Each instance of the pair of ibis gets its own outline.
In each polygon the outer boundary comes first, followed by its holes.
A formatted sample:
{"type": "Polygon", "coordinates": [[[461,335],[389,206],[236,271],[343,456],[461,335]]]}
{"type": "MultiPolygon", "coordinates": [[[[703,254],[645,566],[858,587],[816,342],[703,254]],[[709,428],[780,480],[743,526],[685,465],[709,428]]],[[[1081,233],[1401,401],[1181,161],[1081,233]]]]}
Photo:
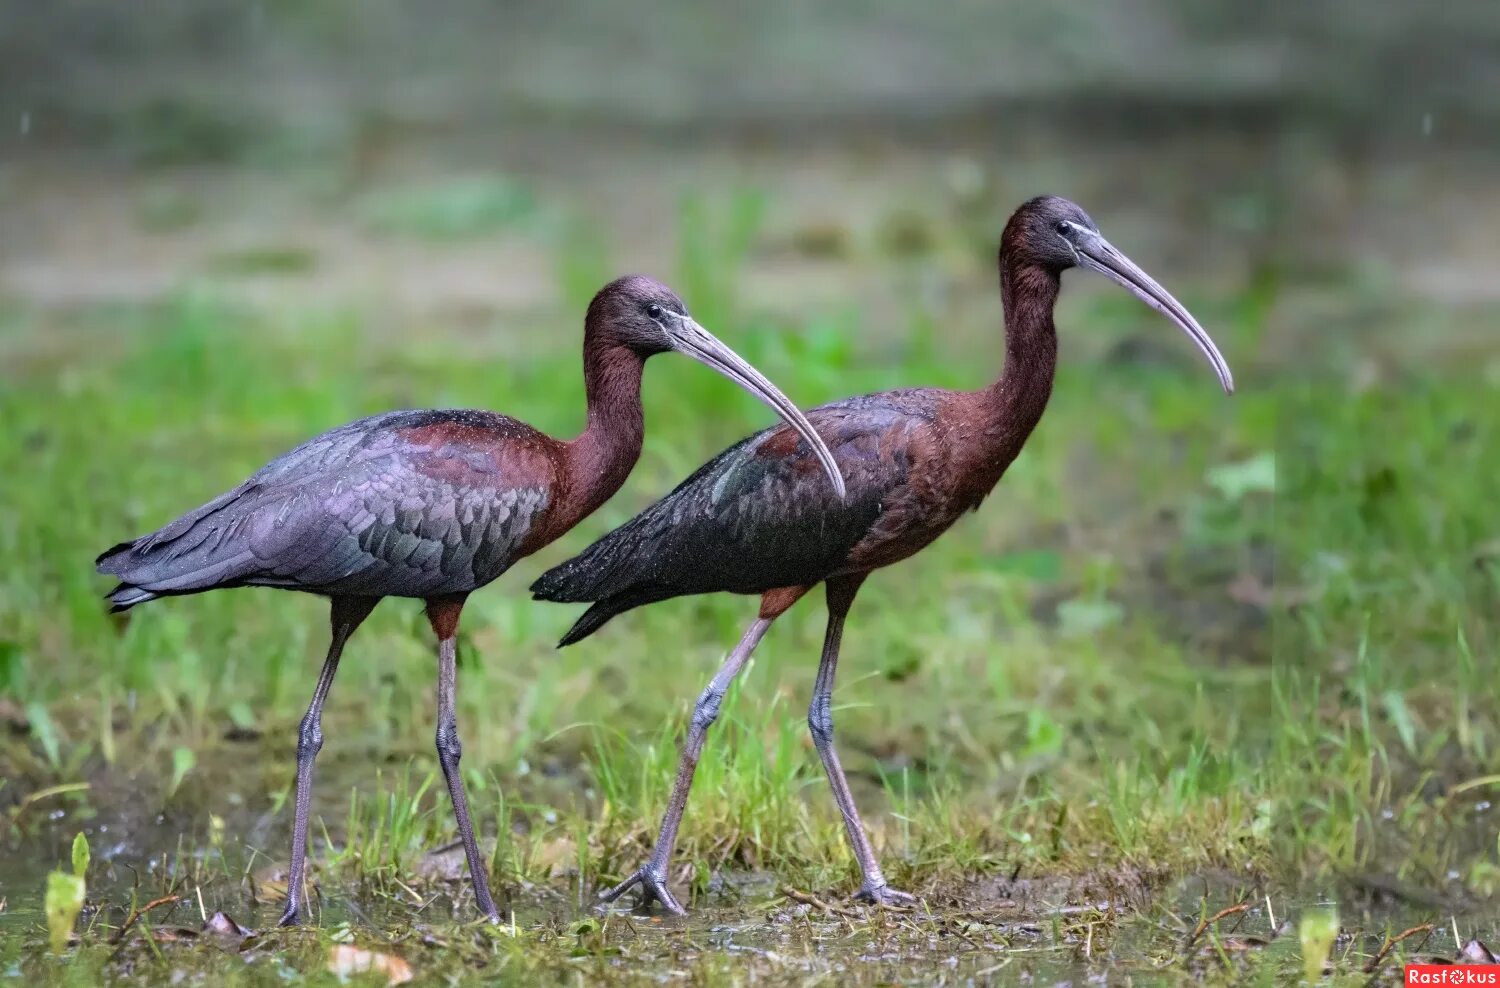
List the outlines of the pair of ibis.
{"type": "Polygon", "coordinates": [[[98,557],[97,568],[121,581],[107,597],[117,612],[162,597],[247,585],[320,593],[331,603],[331,642],[297,739],[292,843],[283,926],[304,920],[307,830],[314,761],[322,745],[321,714],[347,640],[383,597],[421,598],[437,640],[437,750],[481,913],[498,920],[458,769],[461,750],[455,715],[456,633],[466,596],[575,526],[619,490],[640,454],[644,427],[640,390],[644,361],[672,350],[707,364],[764,400],[785,421],[727,448],[656,504],[534,582],[536,599],[592,604],[560,642],[575,644],[624,611],[668,598],[721,591],[760,595],[759,613],[696,701],[659,838],[644,865],[600,897],[609,903],[638,886],[641,904],[685,911],[668,887],[669,863],[698,759],[726,691],[775,620],[819,583],[824,583],[829,620],[807,721],[862,876],[857,899],[894,905],[912,898],[887,884],[859,816],[833,742],[831,699],[844,620],[865,577],[922,549],[985,498],[1020,451],[1048,404],[1058,352],[1053,317],[1063,271],[1079,266],[1104,274],[1181,327],[1207,356],[1226,393],[1233,391],[1229,367],[1208,334],[1177,300],[1107,241],[1081,207],[1052,195],[1024,202],[1006,224],[997,250],[1006,355],[997,381],[974,392],[915,387],[848,398],[802,413],[772,383],[699,325],[671,289],[644,277],[624,277],[601,288],[586,312],[583,355],[588,425],[577,438],[562,442],[500,413],[466,410],[397,411],[366,418],[324,433],[269,463],[244,483],[150,534],[118,545],[98,557]]]}

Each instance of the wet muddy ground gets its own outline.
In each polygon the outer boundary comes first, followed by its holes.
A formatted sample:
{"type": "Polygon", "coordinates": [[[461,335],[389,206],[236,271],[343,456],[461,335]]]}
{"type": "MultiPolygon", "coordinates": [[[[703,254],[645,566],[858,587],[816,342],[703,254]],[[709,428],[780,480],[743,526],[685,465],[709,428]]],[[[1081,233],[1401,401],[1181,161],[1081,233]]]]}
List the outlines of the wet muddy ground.
{"type": "MultiPolygon", "coordinates": [[[[1327,933],[1327,970],[1344,983],[1399,984],[1403,962],[1491,962],[1485,944],[1500,942],[1500,911],[1457,888],[1423,888],[1380,873],[1330,875],[1300,889],[1265,875],[1210,869],[1183,875],[1130,864],[1071,874],[954,875],[940,864],[895,863],[921,899],[912,910],[878,909],[852,903],[841,880],[829,888],[798,886],[769,871],[716,870],[707,876],[687,918],[593,905],[603,879],[571,843],[548,847],[528,862],[528,879],[498,871],[497,898],[507,923],[495,929],[476,919],[458,844],[432,846],[397,867],[365,861],[356,879],[337,839],[313,854],[314,921],[301,930],[275,928],[286,886],[281,862],[286,823],[274,791],[258,788],[287,768],[275,743],[243,737],[211,754],[194,786],[165,813],[147,810],[157,801],[131,787],[154,783],[101,773],[89,784],[33,793],[9,809],[0,890],[0,973],[12,978],[140,978],[149,983],[230,979],[255,983],[338,973],[390,984],[474,978],[490,983],[695,983],[984,984],[1171,983],[1193,980],[1282,984],[1298,978],[1321,916],[1337,914],[1327,933]],[[65,958],[49,958],[40,889],[79,831],[91,846],[87,899],[65,958]]],[[[590,807],[578,773],[562,773],[524,796],[590,807]]],[[[324,795],[371,787],[345,766],[318,779],[324,795]]],[[[447,805],[428,794],[419,812],[441,817],[447,805]]],[[[690,865],[673,877],[681,887],[695,880],[690,865]]],[[[528,828],[520,823],[508,839],[523,842],[528,828]]]]}

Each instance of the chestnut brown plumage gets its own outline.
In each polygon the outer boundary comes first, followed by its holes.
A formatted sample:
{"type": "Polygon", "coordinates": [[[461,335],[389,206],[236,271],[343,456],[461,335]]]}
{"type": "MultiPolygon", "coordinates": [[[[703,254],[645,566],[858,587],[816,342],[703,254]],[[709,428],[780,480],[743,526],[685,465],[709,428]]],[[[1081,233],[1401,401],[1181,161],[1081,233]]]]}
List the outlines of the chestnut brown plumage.
{"type": "Polygon", "coordinates": [[[240,486],[149,535],[117,545],[97,558],[98,569],[121,580],[108,597],[116,612],[162,597],[230,587],[262,586],[311,592],[331,598],[332,641],[313,697],[299,731],[291,861],[283,926],[301,920],[309,802],[314,760],[322,744],[321,713],[345,643],[383,596],[422,598],[439,645],[437,749],[481,910],[493,921],[499,919],[476,842],[458,767],[461,751],[455,720],[456,632],[465,598],[514,564],[563,534],[617,492],[640,455],[644,427],[640,391],[643,362],[653,354],[674,350],[713,367],[764,400],[811,443],[831,479],[830,490],[844,491],[830,453],[789,399],[691,318],[682,302],[668,287],[644,277],[626,277],[604,286],[587,310],[583,353],[588,427],[571,442],[554,439],[517,420],[485,410],[398,411],[377,415],[326,432],[268,464],[240,486]]]}
{"type": "Polygon", "coordinates": [[[989,494],[1038,422],[1050,396],[1058,351],[1052,315],[1064,270],[1078,265],[1104,274],[1174,321],[1206,354],[1227,394],[1233,387],[1229,368],[1206,333],[1175,299],[1107,242],[1081,207],[1051,195],[1027,201],[1012,215],[1002,235],[998,256],[1005,340],[1004,372],[993,385],[971,393],[919,387],[844,399],[813,410],[807,415],[833,451],[849,493],[843,499],[831,496],[806,443],[784,428],[771,428],[725,450],[658,503],[537,580],[532,589],[540,600],[593,603],[560,643],[580,641],[622,611],[671,597],[721,591],[761,595],[759,615],[696,703],[666,816],[650,858],[640,869],[602,896],[608,902],[639,884],[644,905],[654,898],[675,913],[683,910],[666,885],[669,860],[699,755],[724,693],[774,619],[820,582],[826,585],[829,623],[807,720],[864,879],[856,896],[883,904],[910,900],[888,886],[862,826],[832,742],[831,695],[844,618],[869,572],[902,560],[929,544],[989,494]]]}

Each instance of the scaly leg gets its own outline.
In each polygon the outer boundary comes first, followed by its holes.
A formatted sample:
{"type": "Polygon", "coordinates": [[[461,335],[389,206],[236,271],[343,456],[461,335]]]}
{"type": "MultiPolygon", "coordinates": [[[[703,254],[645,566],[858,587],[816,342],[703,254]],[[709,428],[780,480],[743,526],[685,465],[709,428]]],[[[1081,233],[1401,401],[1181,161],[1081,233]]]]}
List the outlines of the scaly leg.
{"type": "Polygon", "coordinates": [[[322,746],[321,718],[322,710],[333,681],[344,645],[378,602],[378,597],[334,597],[331,603],[331,643],[312,699],[299,728],[291,858],[287,884],[287,905],[278,923],[283,927],[301,923],[305,880],[305,865],[312,779],[315,759],[322,746]]]}
{"type": "Polygon", "coordinates": [[[600,901],[609,904],[638,884],[641,888],[639,907],[644,908],[654,899],[670,912],[684,916],[686,911],[667,887],[668,867],[687,799],[709,726],[716,720],[724,695],[774,620],[802,595],[807,587],[771,591],[763,597],[760,615],[750,626],[697,701],[687,735],[682,747],[679,764],[668,806],[654,847],[646,863],[624,881],[601,894],[600,901]]]}
{"type": "Polygon", "coordinates": [[[494,924],[501,919],[490,893],[486,863],[482,859],[472,825],[463,780],[459,770],[462,749],[457,730],[455,706],[456,678],[456,633],[465,595],[427,600],[428,618],[438,638],[439,673],[438,678],[438,720],[436,734],[436,747],[468,863],[478,908],[494,924]]]}
{"type": "Polygon", "coordinates": [[[831,701],[844,620],[866,574],[857,574],[828,581],[826,587],[829,616],[824,646],[808,716],[809,727],[815,747],[823,764],[853,852],[861,868],[863,881],[854,898],[884,905],[903,905],[915,902],[911,895],[889,888],[863,826],[834,746],[831,701]]]}

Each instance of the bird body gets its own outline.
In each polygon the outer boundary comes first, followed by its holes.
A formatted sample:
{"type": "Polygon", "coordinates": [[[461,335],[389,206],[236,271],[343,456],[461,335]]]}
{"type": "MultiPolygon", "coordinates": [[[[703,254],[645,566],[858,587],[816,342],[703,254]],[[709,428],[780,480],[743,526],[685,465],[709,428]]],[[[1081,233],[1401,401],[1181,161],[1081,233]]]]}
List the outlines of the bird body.
{"type": "Polygon", "coordinates": [[[584,368],[588,422],[577,439],[560,441],[504,414],[473,410],[423,410],[386,412],[330,430],[270,462],[241,485],[144,537],[117,545],[97,558],[98,569],[121,580],[107,596],[114,612],[159,598],[248,585],[313,592],[330,597],[332,641],[312,701],[299,729],[292,853],[284,925],[300,922],[312,767],[322,743],[321,713],[345,643],[382,597],[422,598],[438,641],[438,751],[481,911],[498,922],[457,767],[461,753],[455,715],[457,625],[466,596],[568,530],[618,491],[640,455],[644,428],[640,391],[644,360],[671,349],[706,363],[763,399],[805,436],[826,466],[830,487],[843,492],[831,455],[795,406],[766,379],[689,317],[683,302],[665,286],[644,277],[626,277],[607,284],[593,299],[585,321],[584,368]]]}
{"type": "Polygon", "coordinates": [[[427,597],[474,591],[498,577],[514,561],[555,538],[547,516],[555,509],[563,444],[514,419],[491,412],[470,410],[424,410],[385,412],[330,430],[275,459],[239,486],[146,537],[114,547],[99,560],[100,570],[128,580],[109,595],[117,611],[157,597],[229,586],[267,586],[329,595],[427,597]]]}
{"type": "Polygon", "coordinates": [[[911,899],[887,886],[859,818],[832,743],[831,693],[845,615],[868,573],[900,561],[928,545],[989,495],[1038,423],[1051,395],[1058,351],[1053,315],[1064,269],[1081,265],[1105,274],[1175,321],[1207,354],[1227,392],[1233,388],[1227,365],[1205,332],[1166,291],[1104,240],[1087,214],[1064,198],[1042,197],[1023,204],[1005,226],[998,254],[1006,356],[1002,375],[981,390],[901,389],[846,399],[813,409],[807,416],[832,451],[848,495],[835,498],[817,474],[811,447],[784,427],[769,429],[728,448],[654,505],[534,582],[532,590],[540,600],[593,603],[559,644],[574,644],[630,608],[682,595],[725,591],[761,595],[760,614],[698,701],[661,831],[648,863],[603,896],[608,902],[635,886],[673,912],[683,911],[666,886],[667,865],[696,763],[724,691],[773,621],[818,583],[827,585],[829,622],[809,716],[810,729],[863,874],[859,897],[888,905],[911,899]]]}
{"type": "MultiPolygon", "coordinates": [[[[598,602],[584,619],[592,630],[631,601],[721,591],[750,594],[836,575],[853,567],[880,565],[912,553],[951,524],[959,498],[939,434],[944,427],[935,414],[947,394],[914,390],[855,397],[813,409],[808,417],[833,452],[848,489],[847,500],[837,506],[819,474],[809,474],[800,441],[773,428],[725,450],[661,500],[575,558],[542,576],[532,588],[541,600],[598,602]],[[925,507],[929,512],[922,526],[901,525],[899,519],[916,517],[925,507]]],[[[583,636],[571,632],[563,643],[570,644],[583,636]]]]}
{"type": "Polygon", "coordinates": [[[1039,418],[1051,387],[1029,390],[1021,400],[1013,390],[999,386],[972,393],[932,388],[894,390],[840,400],[807,411],[808,418],[833,453],[849,491],[845,499],[834,499],[807,444],[790,430],[774,426],[727,449],[664,498],[569,561],[543,575],[532,588],[541,600],[597,603],[561,643],[573,644],[634,603],[709,592],[755,594],[885,567],[909,557],[935,540],[967,512],[976,510],[1019,452],[1029,428],[1021,420],[1039,418]],[[1013,428],[994,426],[1002,418],[1013,428]]]}
{"type": "MultiPolygon", "coordinates": [[[[843,399],[809,410],[808,418],[833,453],[849,493],[836,499],[821,480],[811,448],[792,431],[775,426],[729,448],[644,512],[538,579],[532,589],[540,600],[595,603],[560,643],[571,644],[594,632],[613,616],[635,606],[682,595],[724,591],[747,594],[814,585],[830,578],[868,572],[899,562],[927,546],[983,501],[1021,450],[1050,398],[1057,350],[1050,305],[1032,308],[1036,318],[1011,334],[1004,374],[992,386],[975,391],[911,387],[843,399]]],[[[1056,276],[1039,286],[1056,298],[1056,276]]]]}

